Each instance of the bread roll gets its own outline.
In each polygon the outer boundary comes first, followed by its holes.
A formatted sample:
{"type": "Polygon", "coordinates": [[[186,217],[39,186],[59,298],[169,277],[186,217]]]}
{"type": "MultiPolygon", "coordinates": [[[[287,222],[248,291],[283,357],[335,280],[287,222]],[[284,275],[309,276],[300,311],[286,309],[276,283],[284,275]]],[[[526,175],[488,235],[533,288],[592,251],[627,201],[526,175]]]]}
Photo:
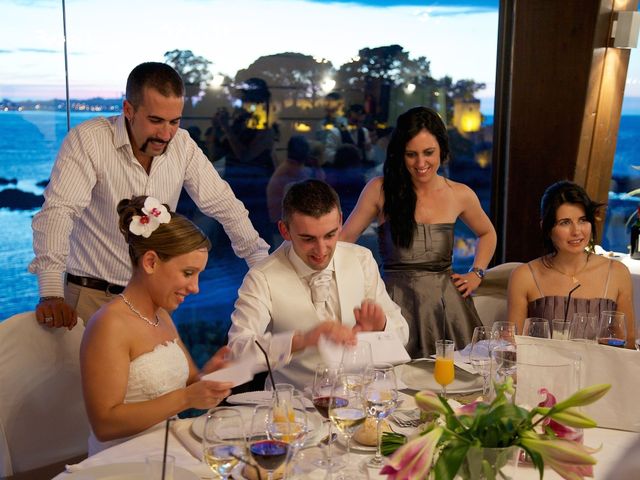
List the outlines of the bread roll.
{"type": "MultiPolygon", "coordinates": [[[[377,446],[376,427],[376,420],[372,417],[367,417],[362,426],[358,428],[354,434],[353,439],[361,445],[370,446],[377,446]]],[[[388,421],[384,419],[380,421],[380,432],[391,431],[388,421]]]]}

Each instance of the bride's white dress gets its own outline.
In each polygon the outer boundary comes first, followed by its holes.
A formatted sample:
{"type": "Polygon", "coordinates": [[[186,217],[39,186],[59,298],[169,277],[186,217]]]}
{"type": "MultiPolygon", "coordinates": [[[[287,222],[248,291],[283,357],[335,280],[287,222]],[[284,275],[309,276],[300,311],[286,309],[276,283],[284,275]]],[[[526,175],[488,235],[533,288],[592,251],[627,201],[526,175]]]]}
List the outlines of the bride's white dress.
{"type": "MultiPolygon", "coordinates": [[[[185,387],[188,379],[189,369],[187,358],[175,339],[172,341],[156,345],[152,351],[144,353],[136,358],[130,363],[128,385],[124,403],[134,403],[151,400],[177,389],[185,387]]],[[[101,442],[97,439],[92,431],[89,438],[88,446],[89,456],[100,451],[127,440],[131,437],[114,440],[106,442],[101,442]]]]}

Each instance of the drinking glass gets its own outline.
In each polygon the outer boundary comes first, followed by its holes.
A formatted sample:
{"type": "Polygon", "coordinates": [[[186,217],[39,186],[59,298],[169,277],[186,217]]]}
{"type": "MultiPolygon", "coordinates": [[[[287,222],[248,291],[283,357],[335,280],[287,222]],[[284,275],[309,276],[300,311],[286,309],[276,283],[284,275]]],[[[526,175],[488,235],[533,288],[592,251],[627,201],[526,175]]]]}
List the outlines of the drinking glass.
{"type": "Polygon", "coordinates": [[[531,317],[525,319],[523,329],[523,336],[527,336],[541,338],[551,338],[549,323],[547,319],[531,317]]]}
{"type": "Polygon", "coordinates": [[[246,449],[246,438],[241,413],[234,408],[220,407],[208,411],[202,438],[203,448],[203,457],[206,464],[224,480],[228,479],[233,469],[244,456],[246,449]]]}
{"type": "Polygon", "coordinates": [[[268,480],[272,480],[274,471],[284,464],[289,453],[289,443],[273,438],[268,434],[273,431],[272,420],[272,407],[265,405],[259,405],[255,407],[248,436],[249,451],[253,459],[260,467],[266,471],[268,480]]]}
{"type": "Polygon", "coordinates": [[[568,340],[569,330],[570,326],[570,322],[566,321],[563,319],[553,319],[552,324],[552,338],[559,340],[568,340]]]}
{"type": "Polygon", "coordinates": [[[490,349],[491,333],[487,327],[484,326],[474,327],[474,332],[473,332],[469,357],[470,363],[478,374],[482,376],[483,380],[483,398],[486,400],[489,393],[489,378],[491,371],[491,358],[489,350],[490,349]]]}
{"type": "Polygon", "coordinates": [[[597,340],[599,344],[617,347],[624,348],[627,337],[625,319],[624,313],[615,311],[602,311],[600,314],[599,330],[597,340]]]}
{"type": "Polygon", "coordinates": [[[287,415],[283,417],[282,413],[272,409],[270,419],[267,423],[267,434],[270,439],[284,442],[289,444],[288,456],[286,462],[289,466],[293,465],[297,453],[303,446],[309,431],[308,417],[301,395],[295,395],[287,410],[287,415]]]}
{"type": "Polygon", "coordinates": [[[271,404],[273,412],[272,412],[277,422],[292,416],[292,407],[296,392],[295,388],[293,385],[285,383],[276,383],[274,391],[273,391],[271,404]]]}
{"type": "Polygon", "coordinates": [[[359,341],[356,345],[344,347],[341,362],[344,374],[348,374],[364,375],[366,368],[373,363],[373,357],[370,343],[365,341],[359,341]]]}
{"type": "Polygon", "coordinates": [[[338,429],[343,433],[346,438],[346,448],[347,450],[345,463],[346,467],[340,470],[340,479],[350,479],[358,476],[358,472],[352,469],[354,462],[350,462],[350,448],[352,436],[359,426],[364,423],[366,418],[366,412],[362,389],[363,379],[359,380],[359,387],[354,387],[349,375],[343,373],[338,376],[333,386],[331,396],[329,408],[329,418],[338,429]]]}
{"type": "Polygon", "coordinates": [[[596,342],[598,330],[597,325],[597,318],[596,314],[582,313],[574,313],[573,319],[569,328],[569,334],[568,336],[569,340],[592,343],[596,342]]]}
{"type": "Polygon", "coordinates": [[[380,421],[390,415],[396,407],[398,395],[396,377],[393,365],[388,363],[381,363],[379,364],[374,364],[371,370],[371,378],[365,387],[364,398],[366,402],[367,409],[367,413],[375,419],[376,423],[377,447],[375,456],[370,459],[367,465],[371,467],[381,467],[385,464],[381,452],[381,442],[380,421]]]}
{"type": "Polygon", "coordinates": [[[454,342],[451,340],[436,340],[436,356],[434,372],[434,377],[437,383],[442,386],[442,394],[446,399],[446,386],[453,382],[455,377],[453,356],[454,350],[454,342]]]}
{"type": "MultiPolygon", "coordinates": [[[[340,363],[330,363],[317,365],[315,372],[314,381],[312,388],[312,401],[317,410],[325,419],[329,420],[329,408],[332,388],[337,378],[342,372],[342,367],[340,363]]],[[[319,459],[314,462],[315,465],[324,469],[331,469],[342,464],[338,459],[332,457],[332,422],[329,421],[328,430],[328,435],[329,441],[327,447],[327,459],[319,459]]]]}
{"type": "Polygon", "coordinates": [[[516,358],[516,344],[515,337],[516,331],[515,324],[503,321],[493,323],[491,335],[491,355],[496,364],[496,373],[498,381],[504,381],[505,377],[510,376],[515,374],[517,369],[516,358]]]}

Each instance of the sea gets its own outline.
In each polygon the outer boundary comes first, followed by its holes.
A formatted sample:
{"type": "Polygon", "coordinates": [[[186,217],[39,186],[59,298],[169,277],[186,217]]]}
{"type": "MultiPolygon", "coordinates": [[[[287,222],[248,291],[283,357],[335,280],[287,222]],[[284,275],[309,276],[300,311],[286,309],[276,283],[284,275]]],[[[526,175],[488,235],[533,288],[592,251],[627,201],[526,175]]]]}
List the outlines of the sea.
{"type": "MultiPolygon", "coordinates": [[[[0,112],[0,177],[4,179],[16,179],[16,184],[0,185],[0,189],[15,188],[36,194],[42,194],[44,188],[38,184],[48,179],[57,152],[67,132],[66,113],[46,111],[0,112]]],[[[0,313],[0,321],[17,313],[33,310],[38,298],[36,277],[27,271],[27,266],[33,258],[31,220],[37,210],[12,210],[0,208],[0,313]]],[[[619,193],[610,193],[610,202],[605,235],[602,242],[605,249],[626,252],[628,236],[624,222],[637,206],[638,198],[629,198],[623,192],[640,187],[640,172],[632,167],[640,164],[640,116],[624,115],[621,120],[613,173],[612,188],[619,193]]],[[[230,255],[222,254],[211,259],[210,264],[214,266],[201,275],[200,295],[189,297],[176,313],[178,321],[190,321],[204,306],[216,316],[227,319],[233,308],[233,300],[246,270],[244,262],[230,255]]],[[[91,112],[73,112],[70,119],[72,127],[90,118],[104,114],[91,112]]]]}

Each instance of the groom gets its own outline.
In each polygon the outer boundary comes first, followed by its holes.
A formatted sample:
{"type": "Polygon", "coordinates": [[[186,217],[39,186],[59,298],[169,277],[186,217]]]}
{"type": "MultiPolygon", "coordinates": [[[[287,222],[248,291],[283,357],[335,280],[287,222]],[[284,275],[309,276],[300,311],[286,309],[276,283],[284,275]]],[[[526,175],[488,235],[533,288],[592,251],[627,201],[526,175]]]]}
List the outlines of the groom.
{"type": "Polygon", "coordinates": [[[316,348],[320,336],[325,336],[337,343],[354,344],[357,331],[393,331],[404,345],[408,339],[408,326],[398,307],[387,294],[376,263],[370,251],[358,245],[338,241],[342,220],[339,198],[330,186],[318,180],[308,180],[291,185],[284,198],[282,205],[282,218],[278,223],[279,231],[286,241],[266,259],[250,269],[243,282],[231,317],[232,323],[229,333],[229,344],[236,358],[249,354],[255,356],[260,368],[265,371],[266,364],[255,343],[255,339],[267,350],[276,381],[290,383],[299,388],[312,384],[315,367],[321,361],[316,348]]]}

